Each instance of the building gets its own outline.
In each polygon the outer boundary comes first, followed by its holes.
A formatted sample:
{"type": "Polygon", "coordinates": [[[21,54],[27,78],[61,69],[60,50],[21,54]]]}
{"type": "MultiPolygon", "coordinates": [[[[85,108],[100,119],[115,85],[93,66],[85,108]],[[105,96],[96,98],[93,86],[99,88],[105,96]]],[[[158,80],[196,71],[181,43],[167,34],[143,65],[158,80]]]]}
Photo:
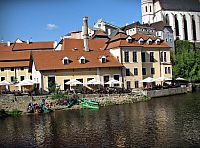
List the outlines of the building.
{"type": "Polygon", "coordinates": [[[142,33],[143,34],[156,36],[160,38],[166,42],[173,50],[174,48],[174,44],[173,31],[171,27],[163,22],[164,21],[160,21],[150,24],[141,24],[138,22],[133,23],[125,26],[121,28],[126,34],[131,36],[138,33],[142,33]]]}
{"type": "Polygon", "coordinates": [[[112,37],[107,35],[104,31],[98,30],[90,38],[88,28],[88,18],[84,16],[83,21],[82,39],[64,38],[58,43],[54,42],[33,42],[28,41],[26,42],[19,40],[13,43],[0,43],[0,64],[1,72],[0,70],[1,81],[6,80],[10,82],[15,81],[21,81],[24,79],[31,79],[38,83],[37,88],[39,88],[43,91],[48,91],[49,84],[50,82],[55,83],[60,86],[61,90],[71,89],[72,85],[65,84],[74,78],[82,83],[78,88],[85,89],[91,89],[94,87],[86,83],[92,79],[100,81],[102,86],[106,87],[111,86],[115,86],[127,88],[135,88],[144,87],[148,84],[139,82],[148,77],[158,78],[159,76],[172,78],[172,66],[170,60],[170,47],[166,44],[164,40],[158,38],[152,35],[148,35],[140,33],[137,33],[133,35],[128,35],[120,29],[115,30],[112,37]],[[117,80],[121,83],[112,85],[106,83],[113,79],[117,80]]]}
{"type": "Polygon", "coordinates": [[[200,42],[200,1],[198,0],[141,0],[142,18],[142,23],[145,24],[151,24],[156,22],[163,21],[168,25],[172,26],[172,29],[174,33],[174,39],[178,38],[182,40],[184,40],[195,41],[200,42]]]}
{"type": "Polygon", "coordinates": [[[122,70],[123,78],[123,83],[125,88],[133,88],[144,87],[147,85],[144,83],[140,83],[140,81],[148,77],[158,78],[159,77],[167,77],[172,78],[172,67],[170,59],[170,47],[162,40],[153,36],[142,34],[137,33],[132,36],[128,36],[124,33],[118,33],[117,35],[110,39],[107,43],[107,45],[106,49],[110,51],[119,61],[123,66],[122,70]]]}
{"type": "MultiPolygon", "coordinates": [[[[19,39],[16,40],[16,41],[12,43],[10,42],[4,43],[0,43],[0,81],[1,81],[5,80],[14,84],[18,82],[22,81],[25,79],[32,79],[31,64],[32,66],[31,55],[32,57],[31,53],[32,51],[36,51],[45,50],[45,51],[54,49],[54,42],[35,42],[29,41],[25,42],[19,39]]],[[[13,90],[18,89],[13,87],[13,90]]]]}

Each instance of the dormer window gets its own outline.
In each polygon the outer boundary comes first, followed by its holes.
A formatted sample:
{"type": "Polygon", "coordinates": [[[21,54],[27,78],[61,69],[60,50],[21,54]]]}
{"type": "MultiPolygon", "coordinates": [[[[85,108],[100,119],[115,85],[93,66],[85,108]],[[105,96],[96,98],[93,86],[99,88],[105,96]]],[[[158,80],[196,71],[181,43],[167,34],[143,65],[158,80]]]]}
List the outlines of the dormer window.
{"type": "Polygon", "coordinates": [[[128,43],[132,43],[133,40],[131,36],[130,36],[126,39],[128,43]]]}
{"type": "Polygon", "coordinates": [[[86,58],[82,56],[79,60],[80,64],[85,64],[86,62],[85,63],[86,60],[84,59],[86,58]]]}
{"type": "Polygon", "coordinates": [[[106,63],[107,61],[106,56],[102,56],[100,60],[102,64],[103,63],[106,63]]]}
{"type": "Polygon", "coordinates": [[[139,44],[144,44],[144,40],[145,39],[141,38],[138,40],[139,44]]]}
{"type": "Polygon", "coordinates": [[[150,46],[152,43],[152,39],[150,37],[147,41],[147,42],[150,46]]]}
{"type": "Polygon", "coordinates": [[[64,65],[70,64],[69,63],[69,58],[68,57],[64,57],[63,60],[62,60],[64,65]]]}
{"type": "Polygon", "coordinates": [[[160,45],[160,39],[157,39],[156,42],[156,44],[160,45]]]}

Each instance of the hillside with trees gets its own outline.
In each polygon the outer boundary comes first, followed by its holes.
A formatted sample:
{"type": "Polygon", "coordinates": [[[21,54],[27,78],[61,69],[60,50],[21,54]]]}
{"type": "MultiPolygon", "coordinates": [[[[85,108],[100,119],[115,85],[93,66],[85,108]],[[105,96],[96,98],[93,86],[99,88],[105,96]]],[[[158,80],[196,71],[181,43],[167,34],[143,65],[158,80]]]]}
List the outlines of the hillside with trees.
{"type": "Polygon", "coordinates": [[[171,57],[173,66],[173,76],[174,78],[181,77],[186,79],[192,82],[196,82],[200,81],[200,48],[195,47],[195,43],[193,43],[186,41],[177,40],[175,43],[176,49],[174,50],[176,51],[171,53],[171,57]]]}

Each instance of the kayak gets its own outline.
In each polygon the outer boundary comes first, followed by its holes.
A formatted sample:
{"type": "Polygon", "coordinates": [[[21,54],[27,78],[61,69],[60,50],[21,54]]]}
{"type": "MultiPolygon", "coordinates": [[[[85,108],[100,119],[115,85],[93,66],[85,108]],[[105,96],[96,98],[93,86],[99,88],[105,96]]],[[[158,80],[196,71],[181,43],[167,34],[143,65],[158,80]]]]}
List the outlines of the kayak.
{"type": "Polygon", "coordinates": [[[83,108],[97,109],[99,109],[99,105],[98,102],[87,100],[89,99],[84,99],[83,97],[83,99],[79,101],[79,105],[83,106],[83,108]]]}

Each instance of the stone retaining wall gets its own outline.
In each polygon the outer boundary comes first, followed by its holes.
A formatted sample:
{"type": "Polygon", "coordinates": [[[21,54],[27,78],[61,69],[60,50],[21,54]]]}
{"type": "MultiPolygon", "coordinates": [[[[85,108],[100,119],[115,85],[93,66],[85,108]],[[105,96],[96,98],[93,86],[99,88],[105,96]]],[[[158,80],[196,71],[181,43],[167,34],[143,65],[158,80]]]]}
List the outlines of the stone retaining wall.
{"type": "Polygon", "coordinates": [[[172,95],[183,94],[189,92],[193,91],[192,90],[192,87],[180,87],[176,88],[171,88],[158,90],[154,90],[146,91],[148,90],[143,91],[143,93],[144,95],[152,98],[157,97],[168,96],[172,95]]]}

